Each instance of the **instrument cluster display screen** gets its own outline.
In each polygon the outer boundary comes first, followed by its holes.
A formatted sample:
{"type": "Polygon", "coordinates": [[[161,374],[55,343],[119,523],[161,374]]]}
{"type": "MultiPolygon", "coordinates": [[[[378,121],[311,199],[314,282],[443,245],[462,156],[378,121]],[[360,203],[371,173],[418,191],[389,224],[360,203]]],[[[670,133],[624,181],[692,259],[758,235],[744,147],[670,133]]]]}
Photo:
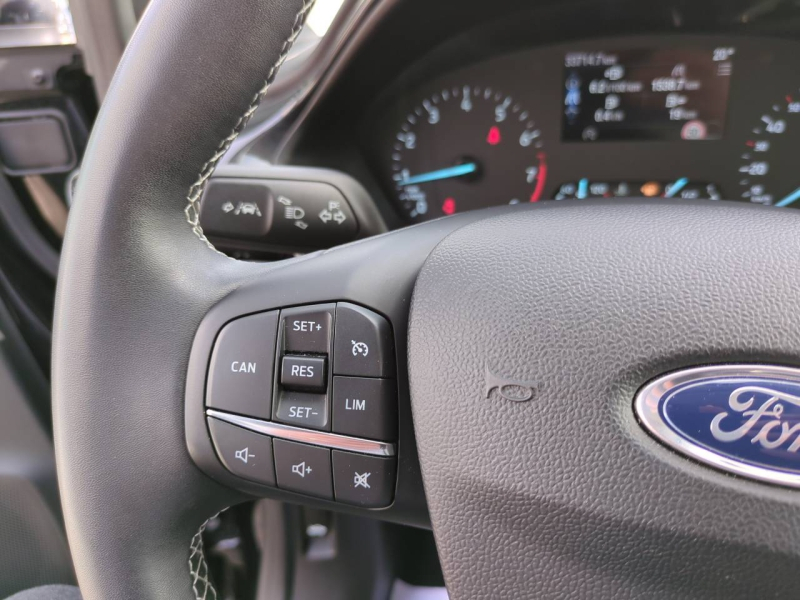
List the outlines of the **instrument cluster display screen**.
{"type": "Polygon", "coordinates": [[[723,136],[730,83],[736,51],[734,47],[684,48],[667,48],[567,53],[564,60],[562,128],[562,139],[568,142],[708,140],[719,139],[723,136]]]}

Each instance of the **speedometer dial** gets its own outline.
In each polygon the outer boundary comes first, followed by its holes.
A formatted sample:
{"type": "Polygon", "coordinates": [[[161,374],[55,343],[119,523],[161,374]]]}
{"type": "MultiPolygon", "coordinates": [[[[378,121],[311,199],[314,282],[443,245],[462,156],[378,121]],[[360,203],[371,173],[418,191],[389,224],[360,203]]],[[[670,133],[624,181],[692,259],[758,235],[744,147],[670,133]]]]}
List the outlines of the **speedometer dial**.
{"type": "Polygon", "coordinates": [[[547,174],[547,161],[540,130],[531,114],[510,96],[489,87],[463,85],[442,90],[424,99],[408,113],[396,134],[392,149],[392,176],[397,198],[404,212],[413,220],[424,220],[487,206],[537,201],[542,197],[547,174]]]}
{"type": "Polygon", "coordinates": [[[800,208],[800,182],[797,177],[797,148],[800,141],[800,91],[795,91],[774,104],[759,116],[759,120],[753,126],[743,146],[739,168],[740,177],[739,181],[741,198],[750,202],[781,207],[790,206],[800,208]]]}

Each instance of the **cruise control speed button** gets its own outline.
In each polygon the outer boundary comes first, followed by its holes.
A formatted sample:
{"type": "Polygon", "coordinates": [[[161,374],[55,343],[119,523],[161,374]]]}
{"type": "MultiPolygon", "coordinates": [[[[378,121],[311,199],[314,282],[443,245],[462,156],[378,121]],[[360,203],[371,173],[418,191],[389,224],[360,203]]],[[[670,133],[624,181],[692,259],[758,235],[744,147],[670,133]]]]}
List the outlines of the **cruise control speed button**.
{"type": "Polygon", "coordinates": [[[287,309],[283,310],[281,316],[283,324],[284,338],[284,350],[289,353],[306,353],[329,354],[333,317],[335,305],[330,304],[287,309]]]}
{"type": "Polygon", "coordinates": [[[327,449],[283,440],[274,439],[275,467],[279,488],[329,499],[333,498],[331,470],[331,451],[327,449]]]}
{"type": "Polygon", "coordinates": [[[274,419],[279,422],[295,425],[300,427],[324,430],[329,430],[328,405],[328,398],[326,394],[317,394],[288,391],[282,391],[276,402],[274,419]]]}
{"type": "Polygon", "coordinates": [[[277,334],[278,313],[274,311],[240,318],[229,323],[221,330],[214,347],[209,367],[206,403],[209,407],[263,419],[270,419],[271,408],[273,368],[277,334]]]}
{"type": "Polygon", "coordinates": [[[395,367],[394,348],[391,329],[386,319],[372,311],[350,303],[337,303],[334,342],[334,374],[367,377],[394,377],[395,367]]]}
{"type": "Polygon", "coordinates": [[[270,437],[246,430],[213,418],[209,418],[208,423],[215,449],[220,460],[227,469],[236,475],[262,484],[275,485],[275,476],[273,466],[273,459],[272,442],[270,437]]]}
{"type": "Polygon", "coordinates": [[[299,391],[322,392],[327,389],[327,378],[325,370],[326,362],[325,358],[294,356],[283,356],[281,372],[281,383],[285,388],[299,391]]]}
{"type": "Polygon", "coordinates": [[[396,462],[394,458],[387,458],[363,455],[340,451],[333,451],[333,467],[335,496],[337,501],[370,508],[386,507],[391,504],[394,493],[396,474],[396,462]]]}

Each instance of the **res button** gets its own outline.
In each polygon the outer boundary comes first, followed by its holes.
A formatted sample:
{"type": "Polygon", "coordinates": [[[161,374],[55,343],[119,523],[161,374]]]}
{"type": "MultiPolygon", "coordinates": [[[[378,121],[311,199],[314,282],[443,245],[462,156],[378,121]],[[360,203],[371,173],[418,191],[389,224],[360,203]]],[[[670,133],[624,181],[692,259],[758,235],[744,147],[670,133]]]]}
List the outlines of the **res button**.
{"type": "Polygon", "coordinates": [[[327,389],[326,359],[317,357],[293,356],[283,356],[281,371],[281,384],[287,389],[312,392],[323,392],[327,389]]]}

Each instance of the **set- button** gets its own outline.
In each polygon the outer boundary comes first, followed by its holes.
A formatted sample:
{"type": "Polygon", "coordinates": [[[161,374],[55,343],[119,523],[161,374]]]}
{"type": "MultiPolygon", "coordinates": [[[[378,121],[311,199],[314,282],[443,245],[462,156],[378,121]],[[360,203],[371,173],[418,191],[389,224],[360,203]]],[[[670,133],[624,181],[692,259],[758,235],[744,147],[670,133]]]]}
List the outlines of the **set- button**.
{"type": "Polygon", "coordinates": [[[329,430],[329,413],[327,395],[287,391],[283,391],[276,406],[275,421],[302,427],[320,430],[329,430]]]}

